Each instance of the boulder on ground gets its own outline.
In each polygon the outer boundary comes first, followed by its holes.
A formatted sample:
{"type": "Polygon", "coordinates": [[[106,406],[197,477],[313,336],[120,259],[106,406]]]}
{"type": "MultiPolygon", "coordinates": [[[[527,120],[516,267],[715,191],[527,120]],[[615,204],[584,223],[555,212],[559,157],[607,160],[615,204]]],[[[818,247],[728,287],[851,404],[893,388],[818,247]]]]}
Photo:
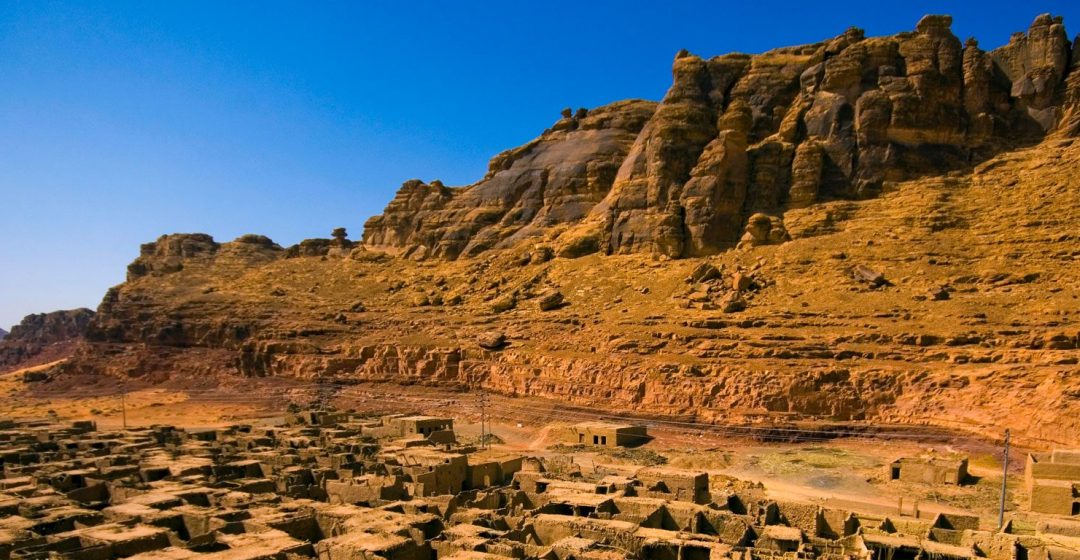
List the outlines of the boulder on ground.
{"type": "Polygon", "coordinates": [[[517,303],[516,297],[512,295],[509,295],[498,298],[491,304],[491,311],[495,313],[502,313],[515,308],[517,303]]]}
{"type": "Polygon", "coordinates": [[[746,309],[747,305],[746,301],[736,293],[730,293],[722,299],[720,303],[720,309],[725,313],[733,313],[742,311],[746,309]]]}
{"type": "Polygon", "coordinates": [[[503,348],[507,342],[507,338],[504,333],[496,331],[489,331],[480,334],[477,339],[477,343],[480,347],[491,350],[495,350],[503,348]]]}
{"type": "Polygon", "coordinates": [[[558,291],[552,291],[545,294],[539,298],[538,303],[539,309],[542,311],[548,311],[556,309],[564,305],[565,301],[564,296],[558,291]]]}
{"type": "Polygon", "coordinates": [[[775,216],[771,216],[761,213],[756,213],[749,218],[743,234],[738,244],[739,248],[779,244],[791,239],[781,219],[775,216]]]}
{"type": "Polygon", "coordinates": [[[852,274],[855,279],[859,281],[867,284],[874,288],[892,285],[886,278],[883,273],[874,270],[867,266],[859,264],[852,269],[852,274]]]}
{"type": "Polygon", "coordinates": [[[713,279],[719,278],[721,275],[721,271],[715,266],[710,263],[705,262],[698,265],[691,273],[688,279],[690,283],[697,283],[706,282],[713,279]]]}

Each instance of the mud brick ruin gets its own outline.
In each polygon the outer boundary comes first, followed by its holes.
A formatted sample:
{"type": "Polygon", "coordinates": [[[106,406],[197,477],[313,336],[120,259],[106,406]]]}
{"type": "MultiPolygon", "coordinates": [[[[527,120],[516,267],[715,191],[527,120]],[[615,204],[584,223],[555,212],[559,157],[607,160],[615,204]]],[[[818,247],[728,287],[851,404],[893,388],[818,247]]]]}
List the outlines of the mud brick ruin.
{"type": "Polygon", "coordinates": [[[900,480],[933,484],[963,484],[968,477],[968,462],[966,458],[946,459],[935,457],[904,457],[892,462],[887,467],[887,479],[892,480],[900,480]]]}
{"type": "Polygon", "coordinates": [[[1051,453],[1030,453],[1027,458],[1025,480],[1031,500],[1029,509],[1038,512],[1061,515],[1080,516],[1080,452],[1056,450],[1051,453]]]}
{"type": "MultiPolygon", "coordinates": [[[[99,432],[93,422],[0,421],[0,559],[139,560],[246,559],[394,560],[528,558],[551,560],[638,558],[682,560],[710,559],[805,558],[888,560],[991,558],[997,560],[1064,560],[1078,557],[1060,542],[1080,537],[1080,521],[1026,522],[1013,518],[1000,531],[980,525],[978,517],[938,514],[930,518],[873,515],[768,499],[761,487],[711,487],[708,473],[658,467],[641,468],[631,477],[587,470],[564,457],[527,457],[459,443],[450,418],[397,415],[372,418],[329,410],[292,414],[283,426],[238,425],[223,429],[182,429],[166,426],[99,432]]],[[[1053,480],[1080,468],[1070,453],[1029,457],[1029,484],[1057,488],[1053,480]]],[[[1039,492],[1031,507],[1042,510],[1052,501],[1039,492]]]]}
{"type": "Polygon", "coordinates": [[[584,445],[589,445],[609,447],[625,447],[642,445],[649,440],[646,426],[621,424],[594,421],[578,423],[570,427],[569,442],[584,445]]]}

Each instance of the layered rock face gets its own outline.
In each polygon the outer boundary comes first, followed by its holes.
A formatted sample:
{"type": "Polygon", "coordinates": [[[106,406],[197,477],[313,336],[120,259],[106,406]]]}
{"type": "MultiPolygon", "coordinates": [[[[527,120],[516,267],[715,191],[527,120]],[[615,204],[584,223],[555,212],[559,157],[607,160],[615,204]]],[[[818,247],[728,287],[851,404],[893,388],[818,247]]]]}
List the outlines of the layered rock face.
{"type": "Polygon", "coordinates": [[[475,185],[453,189],[437,181],[427,184],[417,180],[406,182],[382,215],[373,217],[366,222],[363,241],[366,246],[387,250],[403,250],[416,257],[434,256],[452,259],[462,256],[473,256],[487,249],[507,246],[520,239],[541,234],[547,229],[579,221],[608,193],[619,167],[638,134],[655,110],[656,103],[644,101],[622,101],[592,111],[564,112],[564,117],[537,139],[521,147],[504,152],[492,159],[487,176],[475,185]]]}
{"type": "Polygon", "coordinates": [[[95,314],[92,310],[81,308],[26,316],[19,325],[14,326],[11,332],[0,338],[0,368],[7,369],[14,367],[31,365],[59,357],[74,343],[81,340],[95,314]]]}
{"type": "Polygon", "coordinates": [[[674,62],[672,87],[658,106],[642,102],[623,102],[600,108],[581,119],[568,115],[535,141],[494,158],[488,175],[475,185],[450,189],[437,182],[408,181],[382,214],[366,222],[364,244],[418,257],[467,257],[532,236],[552,237],[564,257],[594,252],[617,253],[653,252],[675,257],[710,255],[733,246],[746,236],[747,219],[758,212],[768,216],[827,200],[873,198],[889,183],[971,166],[1006,148],[1030,144],[1061,127],[1070,128],[1080,85],[1072,76],[1071,47],[1060,18],[1043,15],[1003,47],[985,53],[973,39],[964,45],[951,33],[949,16],[925,16],[911,33],[871,38],[854,28],[829,41],[752,55],[731,54],[706,60],[681,51],[674,62]]]}
{"type": "MultiPolygon", "coordinates": [[[[128,280],[150,275],[158,276],[182,270],[185,264],[235,261],[247,265],[267,262],[285,254],[283,249],[266,236],[251,234],[244,235],[229,243],[220,244],[209,235],[200,233],[163,235],[153,242],[144,244],[140,247],[140,256],[128,266],[128,280]]],[[[307,240],[294,248],[289,249],[295,251],[315,240],[307,240]]],[[[324,240],[329,247],[329,240],[324,240]]]]}

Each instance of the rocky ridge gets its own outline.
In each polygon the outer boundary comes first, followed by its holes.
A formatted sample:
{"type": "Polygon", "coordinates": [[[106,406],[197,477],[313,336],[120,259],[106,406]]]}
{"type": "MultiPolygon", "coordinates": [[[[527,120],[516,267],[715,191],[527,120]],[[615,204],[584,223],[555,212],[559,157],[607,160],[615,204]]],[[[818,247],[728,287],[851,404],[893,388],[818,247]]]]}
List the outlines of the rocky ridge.
{"type": "Polygon", "coordinates": [[[627,100],[592,110],[564,111],[563,118],[533,142],[495,156],[484,179],[460,189],[414,180],[405,183],[383,213],[366,222],[364,245],[417,258],[474,256],[487,249],[507,247],[526,238],[547,238],[560,256],[653,252],[675,257],[712,255],[739,243],[774,243],[786,237],[779,219],[783,211],[827,201],[871,199],[898,181],[971,167],[1002,151],[1036,143],[1050,133],[1077,129],[1080,80],[1073,70],[1078,63],[1060,17],[1038,16],[1025,33],[1016,33],[1006,46],[984,52],[973,38],[963,43],[950,31],[951,17],[930,14],[918,22],[915,31],[884,37],[866,37],[857,27],[825,42],[773,50],[759,55],[731,54],[706,59],[681,51],[674,61],[672,86],[659,104],[627,100]],[[752,217],[777,222],[775,234],[756,235],[750,222],[752,217]]]}
{"type": "Polygon", "coordinates": [[[66,356],[83,337],[94,315],[94,311],[84,308],[28,315],[5,336],[0,337],[0,369],[9,369],[17,366],[24,367],[48,362],[66,356]]]}
{"type": "Polygon", "coordinates": [[[604,403],[620,411],[725,423],[876,422],[944,426],[996,437],[1006,427],[1021,441],[1038,446],[1080,444],[1080,299],[1080,192],[1076,187],[1079,78],[1060,22],[1047,15],[1001,49],[985,52],[952,36],[945,16],[927,16],[913,33],[869,39],[856,30],[817,45],[704,60],[681,52],[675,63],[675,84],[662,102],[627,101],[588,111],[571,111],[533,143],[497,156],[484,180],[462,189],[415,181],[406,184],[381,216],[369,219],[359,245],[342,230],[286,248],[254,234],[221,244],[205,234],[173,234],[144,245],[125,282],[107,293],[78,353],[52,375],[187,376],[211,384],[217,376],[284,376],[315,381],[370,381],[486,388],[509,395],[541,396],[582,405],[604,403]]]}

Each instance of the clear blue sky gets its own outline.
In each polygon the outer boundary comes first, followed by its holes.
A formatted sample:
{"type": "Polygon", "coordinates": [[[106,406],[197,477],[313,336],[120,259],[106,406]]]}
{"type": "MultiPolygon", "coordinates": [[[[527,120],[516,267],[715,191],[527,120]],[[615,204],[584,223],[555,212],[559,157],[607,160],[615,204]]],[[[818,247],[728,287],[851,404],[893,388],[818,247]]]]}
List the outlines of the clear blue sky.
{"type": "Polygon", "coordinates": [[[123,281],[125,266],[138,254],[138,245],[167,232],[207,232],[224,241],[250,232],[266,234],[285,246],[343,225],[358,239],[364,219],[379,212],[403,180],[415,177],[459,186],[481,178],[491,155],[531,139],[557,119],[562,106],[589,107],[631,97],[660,99],[670,82],[670,63],[680,47],[707,56],[733,51],[754,52],[831,37],[853,24],[876,36],[911,29],[924,13],[951,13],[958,37],[976,36],[984,48],[999,46],[1043,11],[1063,15],[1073,31],[1080,30],[1080,2],[718,2],[665,3],[537,1],[473,3],[441,2],[111,2],[0,1],[0,326],[7,328],[27,313],[98,304],[106,288],[123,281]]]}

